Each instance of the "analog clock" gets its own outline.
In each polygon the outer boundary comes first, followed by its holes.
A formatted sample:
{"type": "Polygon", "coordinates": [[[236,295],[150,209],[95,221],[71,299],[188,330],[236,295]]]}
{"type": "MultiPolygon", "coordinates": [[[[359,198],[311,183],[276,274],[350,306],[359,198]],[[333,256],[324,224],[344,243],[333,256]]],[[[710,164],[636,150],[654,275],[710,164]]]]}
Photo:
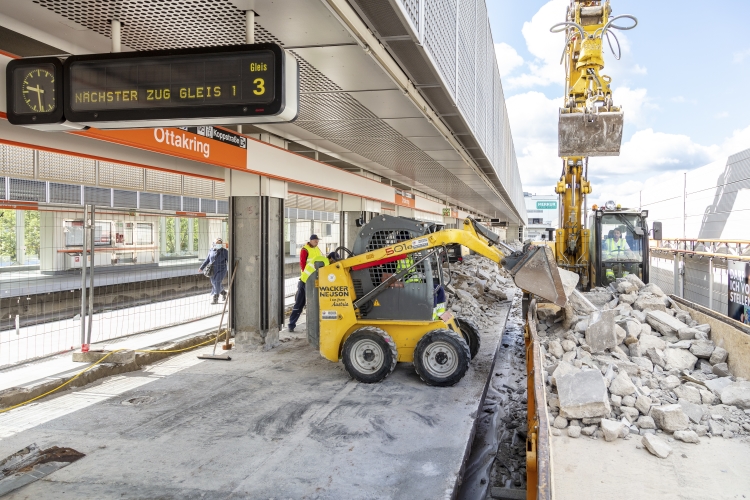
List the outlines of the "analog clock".
{"type": "Polygon", "coordinates": [[[15,71],[21,73],[21,95],[25,106],[21,105],[21,109],[16,108],[16,112],[33,113],[49,113],[54,111],[56,107],[55,92],[55,79],[54,68],[50,65],[46,65],[39,67],[30,69],[26,68],[19,68],[15,71]]]}
{"type": "Polygon", "coordinates": [[[57,130],[59,125],[65,122],[63,114],[63,65],[58,57],[41,57],[40,58],[16,59],[9,62],[6,69],[7,107],[7,117],[9,122],[14,125],[21,125],[42,130],[57,130]]]}

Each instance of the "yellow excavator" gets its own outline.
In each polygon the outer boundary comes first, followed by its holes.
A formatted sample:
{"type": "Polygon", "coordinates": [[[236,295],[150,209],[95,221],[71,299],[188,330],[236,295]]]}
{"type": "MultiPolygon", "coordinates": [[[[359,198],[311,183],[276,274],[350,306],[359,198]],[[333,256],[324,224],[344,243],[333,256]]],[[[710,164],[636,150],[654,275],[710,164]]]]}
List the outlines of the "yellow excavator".
{"type": "Polygon", "coordinates": [[[643,281],[648,281],[648,242],[647,211],[622,208],[612,200],[600,207],[593,205],[590,217],[586,220],[587,196],[593,192],[588,177],[589,157],[619,155],[623,132],[624,116],[622,109],[614,104],[610,77],[601,73],[605,66],[603,52],[605,39],[616,60],[621,58],[620,44],[615,31],[634,29],[638,20],[631,15],[612,16],[610,1],[571,0],[564,21],[550,28],[553,33],[565,32],[565,44],[561,60],[566,72],[564,104],[559,113],[558,134],[559,155],[562,159],[562,174],[555,188],[560,200],[561,213],[554,246],[558,267],[579,274],[581,287],[586,290],[594,286],[605,286],[610,282],[631,273],[637,274],[643,281]]]}
{"type": "Polygon", "coordinates": [[[521,251],[516,251],[501,242],[498,235],[471,218],[464,219],[462,229],[438,229],[433,225],[407,218],[379,215],[362,227],[351,251],[339,248],[350,257],[333,263],[318,262],[316,271],[306,281],[308,342],[333,363],[341,360],[351,377],[365,383],[380,382],[395,369],[397,362],[413,362],[416,371],[426,384],[437,386],[452,386],[464,376],[471,360],[479,352],[480,338],[478,330],[468,318],[454,317],[450,311],[445,311],[445,288],[449,286],[450,272],[446,273],[443,265],[447,260],[447,247],[459,244],[505,267],[518,287],[563,307],[576,283],[569,283],[570,273],[563,278],[558,271],[551,247],[528,245],[521,251]]]}

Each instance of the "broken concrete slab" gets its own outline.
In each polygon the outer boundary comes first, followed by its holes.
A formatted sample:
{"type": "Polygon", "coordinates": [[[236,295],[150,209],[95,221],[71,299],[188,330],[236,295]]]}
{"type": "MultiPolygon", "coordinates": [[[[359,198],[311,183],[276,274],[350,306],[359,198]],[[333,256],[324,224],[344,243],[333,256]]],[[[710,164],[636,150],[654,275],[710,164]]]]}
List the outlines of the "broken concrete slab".
{"type": "Polygon", "coordinates": [[[664,352],[664,358],[667,364],[667,369],[671,368],[679,370],[683,370],[687,369],[692,371],[698,359],[698,358],[688,351],[683,349],[675,349],[667,348],[664,352]]]}
{"type": "Polygon", "coordinates": [[[635,407],[641,414],[645,415],[649,414],[652,403],[652,401],[650,397],[642,395],[638,395],[635,403],[635,407]]]}
{"type": "Polygon", "coordinates": [[[700,424],[704,414],[704,410],[700,402],[696,404],[691,401],[685,399],[681,399],[678,403],[681,407],[689,419],[691,421],[696,424],[700,424]]]}
{"type": "Polygon", "coordinates": [[[657,296],[661,297],[665,297],[666,295],[659,286],[654,283],[650,283],[644,286],[639,292],[639,294],[643,294],[650,293],[657,296]]]}
{"type": "Polygon", "coordinates": [[[726,405],[733,406],[744,409],[750,409],[750,382],[746,381],[739,381],[727,386],[721,391],[720,395],[722,403],[726,405]]]}
{"type": "Polygon", "coordinates": [[[585,333],[586,342],[591,348],[592,352],[603,352],[607,349],[611,349],[618,345],[615,329],[615,311],[596,311],[591,316],[590,323],[585,333]]]}
{"type": "Polygon", "coordinates": [[[101,350],[84,352],[72,352],[72,359],[74,362],[95,363],[100,361],[106,356],[104,362],[124,365],[125,364],[135,363],[136,354],[134,350],[130,350],[106,351],[101,350]]]}
{"type": "Polygon", "coordinates": [[[724,348],[720,347],[716,347],[711,355],[709,359],[709,364],[714,365],[727,361],[728,352],[724,348]]]}
{"type": "Polygon", "coordinates": [[[718,363],[712,367],[712,373],[720,377],[731,377],[731,371],[730,371],[727,363],[718,363]]]}
{"type": "Polygon", "coordinates": [[[675,318],[666,312],[659,310],[652,310],[647,313],[646,321],[656,330],[660,332],[663,335],[677,337],[679,329],[685,328],[685,324],[675,318]]]}
{"type": "Polygon", "coordinates": [[[716,394],[720,395],[723,389],[733,383],[731,377],[722,377],[714,379],[705,381],[703,384],[716,394]]]}
{"type": "Polygon", "coordinates": [[[562,376],[557,379],[557,386],[560,403],[560,414],[565,417],[577,419],[607,416],[611,410],[604,379],[600,372],[593,370],[588,370],[562,376]]]}
{"type": "Polygon", "coordinates": [[[668,457],[672,452],[672,448],[660,438],[653,434],[647,434],[643,436],[641,441],[644,446],[649,452],[658,457],[664,459],[668,457]]]}
{"type": "Polygon", "coordinates": [[[636,393],[636,387],[631,380],[629,375],[625,372],[621,371],[617,377],[611,382],[609,387],[609,391],[613,394],[624,397],[636,393]]]}
{"type": "Polygon", "coordinates": [[[580,372],[580,369],[576,367],[572,364],[565,361],[561,361],[557,366],[553,372],[551,376],[551,384],[556,386],[559,378],[566,375],[573,374],[580,372]]]}
{"type": "Polygon", "coordinates": [[[662,351],[666,348],[666,342],[660,338],[653,335],[641,335],[639,338],[639,342],[643,351],[648,351],[651,347],[662,351]]]}
{"type": "Polygon", "coordinates": [[[694,342],[690,348],[690,352],[698,358],[709,359],[713,353],[715,346],[714,342],[709,340],[700,340],[694,342]]]}
{"type": "Polygon", "coordinates": [[[661,429],[668,432],[673,432],[679,430],[684,430],[688,428],[689,420],[679,404],[669,404],[671,405],[656,406],[652,407],[651,414],[657,426],[661,429]]]}
{"type": "Polygon", "coordinates": [[[606,419],[602,419],[600,425],[606,441],[609,442],[615,441],[620,435],[623,429],[624,424],[622,422],[606,419]]]}
{"type": "Polygon", "coordinates": [[[666,307],[663,301],[660,297],[656,297],[651,295],[642,295],[633,303],[633,309],[644,312],[655,311],[655,310],[665,312],[666,314],[666,307]]]}
{"type": "Polygon", "coordinates": [[[674,434],[674,438],[678,440],[683,442],[697,444],[701,442],[698,435],[695,431],[689,430],[683,431],[676,431],[674,434]]]}

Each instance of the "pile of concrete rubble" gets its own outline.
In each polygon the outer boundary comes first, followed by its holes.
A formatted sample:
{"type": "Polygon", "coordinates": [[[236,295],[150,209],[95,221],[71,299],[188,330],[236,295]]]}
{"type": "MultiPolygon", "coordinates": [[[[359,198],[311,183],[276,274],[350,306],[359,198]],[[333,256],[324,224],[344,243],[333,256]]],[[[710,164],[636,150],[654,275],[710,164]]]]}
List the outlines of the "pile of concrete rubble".
{"type": "Polygon", "coordinates": [[[655,284],[646,285],[634,274],[605,287],[581,294],[573,294],[565,309],[540,305],[537,314],[537,330],[543,345],[544,367],[546,371],[548,411],[555,436],[564,433],[573,438],[584,436],[611,441],[638,435],[647,450],[664,459],[671,451],[668,441],[676,440],[699,444],[701,436],[720,436],[727,439],[750,435],[750,382],[731,376],[727,351],[712,340],[710,326],[696,321],[655,284]]]}
{"type": "Polygon", "coordinates": [[[497,320],[495,314],[492,310],[492,305],[502,301],[512,300],[516,293],[520,293],[519,289],[515,286],[511,277],[504,269],[486,258],[474,255],[465,257],[462,264],[450,264],[451,278],[446,280],[446,289],[448,293],[448,309],[455,315],[473,320],[481,330],[495,324],[497,320]]]}

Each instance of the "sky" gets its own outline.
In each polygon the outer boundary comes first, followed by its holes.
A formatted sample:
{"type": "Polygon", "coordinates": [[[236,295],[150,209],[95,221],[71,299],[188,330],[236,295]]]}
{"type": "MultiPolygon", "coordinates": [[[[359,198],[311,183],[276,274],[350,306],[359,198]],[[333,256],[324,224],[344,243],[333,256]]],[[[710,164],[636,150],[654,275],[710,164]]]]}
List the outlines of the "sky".
{"type": "MultiPolygon", "coordinates": [[[[693,0],[612,0],[613,15],[632,14],[640,21],[634,30],[616,32],[623,48],[623,56],[618,62],[605,47],[605,68],[602,73],[611,76],[614,104],[622,106],[625,116],[625,128],[620,157],[592,158],[589,163],[589,176],[594,192],[589,198],[589,204],[631,197],[642,189],[650,179],[672,172],[689,171],[750,147],[750,97],[747,93],[750,76],[750,37],[744,21],[750,17],[750,1],[738,0],[715,3],[693,0]]],[[[563,35],[548,32],[551,25],[563,21],[569,0],[486,0],[520,172],[525,191],[537,194],[552,194],[562,171],[562,162],[557,156],[557,118],[564,91],[564,67],[559,64],[564,42],[563,35]]]]}

